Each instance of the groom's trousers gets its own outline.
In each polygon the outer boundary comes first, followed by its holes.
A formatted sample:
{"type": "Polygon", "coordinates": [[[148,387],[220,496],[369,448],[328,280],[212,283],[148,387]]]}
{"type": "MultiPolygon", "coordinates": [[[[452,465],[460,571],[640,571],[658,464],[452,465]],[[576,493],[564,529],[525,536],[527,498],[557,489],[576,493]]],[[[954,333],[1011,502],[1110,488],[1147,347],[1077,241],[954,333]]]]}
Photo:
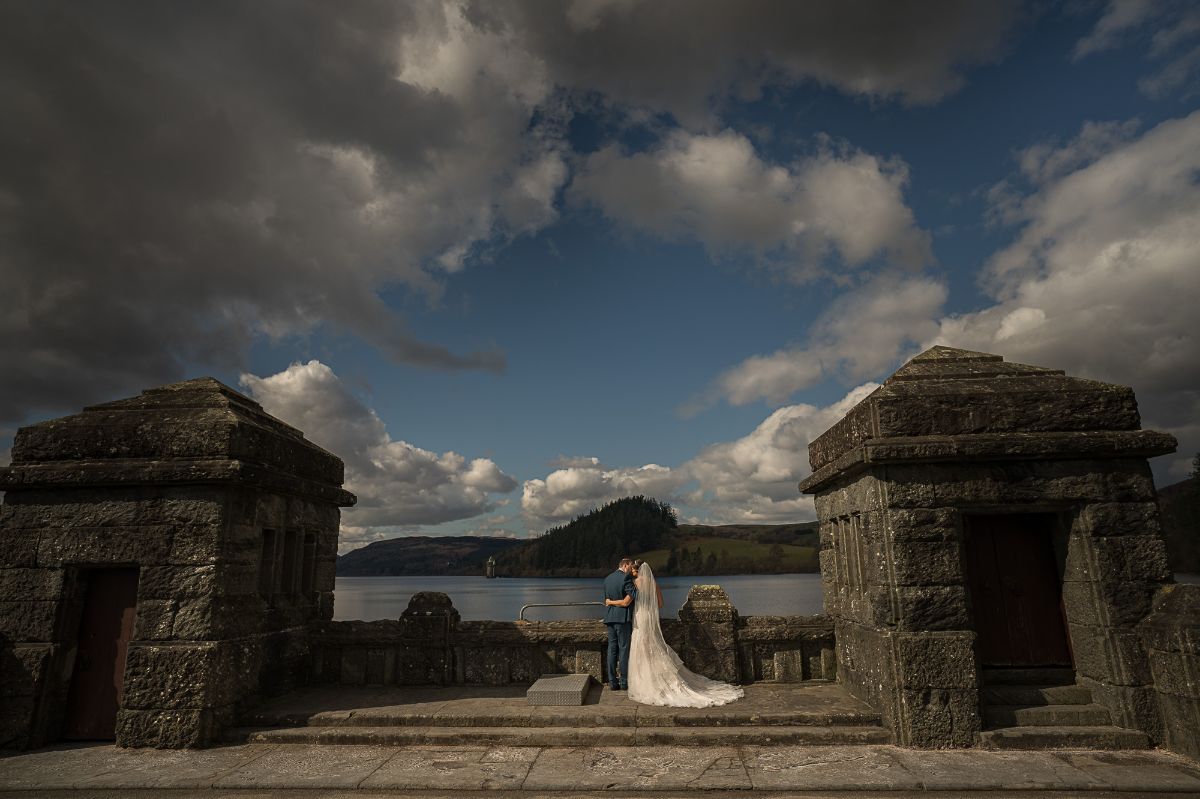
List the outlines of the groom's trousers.
{"type": "Polygon", "coordinates": [[[610,687],[614,689],[628,689],[629,650],[630,644],[632,623],[606,623],[608,630],[607,676],[610,687]],[[618,681],[618,660],[619,662],[619,684],[618,681]]]}

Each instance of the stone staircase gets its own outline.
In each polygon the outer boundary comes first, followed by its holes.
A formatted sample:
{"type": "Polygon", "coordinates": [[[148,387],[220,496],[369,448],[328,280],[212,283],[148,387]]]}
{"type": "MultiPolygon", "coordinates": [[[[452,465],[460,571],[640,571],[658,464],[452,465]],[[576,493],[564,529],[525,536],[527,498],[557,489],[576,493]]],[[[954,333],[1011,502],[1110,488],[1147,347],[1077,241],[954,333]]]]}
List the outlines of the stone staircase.
{"type": "Polygon", "coordinates": [[[1050,749],[1149,749],[1150,743],[1145,733],[1114,726],[1107,708],[1094,702],[1089,689],[1076,684],[1073,669],[984,669],[980,700],[983,729],[980,742],[984,748],[1029,750],[1050,749]]]}
{"type": "Polygon", "coordinates": [[[584,706],[528,706],[523,694],[485,699],[462,698],[445,701],[414,701],[361,704],[352,709],[320,710],[320,701],[301,713],[279,706],[261,708],[243,719],[243,727],[230,731],[230,741],[262,743],[414,745],[595,746],[669,745],[698,746],[755,744],[760,745],[854,745],[891,743],[892,738],[878,714],[847,696],[835,696],[829,702],[820,694],[839,691],[835,684],[794,691],[778,691],[750,685],[745,699],[728,706],[703,709],[640,706],[596,685],[584,706]]]}

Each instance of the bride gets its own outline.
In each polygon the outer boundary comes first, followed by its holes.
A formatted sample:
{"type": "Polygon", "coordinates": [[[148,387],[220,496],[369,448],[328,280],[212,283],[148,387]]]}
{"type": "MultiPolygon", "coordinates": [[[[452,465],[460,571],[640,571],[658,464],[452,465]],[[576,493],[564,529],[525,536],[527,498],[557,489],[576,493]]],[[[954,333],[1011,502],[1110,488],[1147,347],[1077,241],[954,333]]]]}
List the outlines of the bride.
{"type": "MultiPolygon", "coordinates": [[[[678,707],[707,707],[726,704],[743,697],[744,693],[740,687],[712,680],[687,669],[675,651],[666,644],[662,634],[658,611],[663,606],[663,598],[648,562],[635,565],[635,584],[638,600],[634,602],[634,613],[629,656],[628,699],[644,704],[678,707]]],[[[606,604],[627,605],[634,599],[628,595],[624,600],[606,600],[606,604]]]]}

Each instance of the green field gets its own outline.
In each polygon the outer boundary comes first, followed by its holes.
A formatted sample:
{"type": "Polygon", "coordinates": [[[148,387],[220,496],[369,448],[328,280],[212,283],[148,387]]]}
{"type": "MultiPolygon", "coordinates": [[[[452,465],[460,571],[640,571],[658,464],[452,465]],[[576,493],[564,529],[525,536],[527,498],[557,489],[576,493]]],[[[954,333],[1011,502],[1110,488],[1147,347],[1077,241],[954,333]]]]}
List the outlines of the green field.
{"type": "MultiPolygon", "coordinates": [[[[719,558],[724,554],[729,558],[748,559],[757,563],[775,565],[776,559],[771,556],[772,545],[736,539],[713,537],[682,537],[676,543],[677,547],[693,551],[699,546],[705,559],[712,552],[719,558]]],[[[779,548],[783,551],[782,571],[797,572],[815,572],[819,570],[816,547],[781,544],[779,548]]],[[[637,554],[634,558],[646,560],[654,570],[663,570],[669,555],[669,548],[653,550],[637,554]]]]}

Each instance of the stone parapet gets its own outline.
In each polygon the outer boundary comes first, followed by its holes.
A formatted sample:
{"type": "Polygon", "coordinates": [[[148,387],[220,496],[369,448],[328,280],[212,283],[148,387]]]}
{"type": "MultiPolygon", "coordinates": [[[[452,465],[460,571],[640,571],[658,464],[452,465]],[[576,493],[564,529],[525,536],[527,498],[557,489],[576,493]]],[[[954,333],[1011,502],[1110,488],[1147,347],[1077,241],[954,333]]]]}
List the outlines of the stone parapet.
{"type": "MultiPolygon", "coordinates": [[[[426,593],[414,596],[409,609],[399,620],[324,622],[311,627],[310,678],[316,682],[355,685],[529,684],[545,673],[587,673],[602,682],[608,632],[600,620],[545,621],[461,621],[446,594],[426,593]]],[[[718,585],[694,587],[680,619],[662,619],[663,635],[690,669],[711,678],[735,682],[794,682],[833,679],[836,673],[832,622],[823,616],[766,616],[740,617],[718,585]]]]}

